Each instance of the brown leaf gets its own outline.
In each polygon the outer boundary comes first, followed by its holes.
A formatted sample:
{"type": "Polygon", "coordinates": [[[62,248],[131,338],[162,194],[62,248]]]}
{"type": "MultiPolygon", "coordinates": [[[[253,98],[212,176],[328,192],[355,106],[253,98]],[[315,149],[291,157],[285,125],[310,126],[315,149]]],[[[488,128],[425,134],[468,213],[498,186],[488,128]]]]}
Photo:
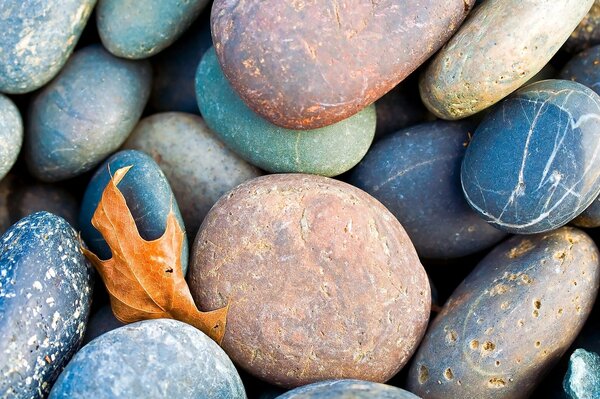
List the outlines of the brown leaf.
{"type": "Polygon", "coordinates": [[[130,323],[146,319],[171,318],[187,323],[199,329],[220,344],[225,331],[228,306],[209,312],[202,312],[197,309],[183,275],[181,264],[181,253],[184,234],[172,210],[167,217],[166,229],[162,237],[152,241],[146,241],[140,236],[133,217],[122,194],[117,186],[132,166],[129,166],[116,171],[103,193],[97,208],[92,218],[92,224],[102,235],[112,251],[112,258],[104,262],[86,248],[82,248],[85,254],[95,266],[105,284],[110,296],[112,309],[117,319],[124,323],[130,323]]]}

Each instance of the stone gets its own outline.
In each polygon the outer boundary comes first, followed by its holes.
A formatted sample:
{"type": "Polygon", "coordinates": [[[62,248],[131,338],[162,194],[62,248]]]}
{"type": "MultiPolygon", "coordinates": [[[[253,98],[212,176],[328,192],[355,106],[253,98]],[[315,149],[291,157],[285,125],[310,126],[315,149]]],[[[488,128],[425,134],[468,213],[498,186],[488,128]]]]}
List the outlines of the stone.
{"type": "Polygon", "coordinates": [[[178,321],[167,319],[143,321],[125,326],[109,332],[92,341],[78,352],[59,377],[50,394],[49,399],[66,398],[89,398],[104,399],[137,397],[150,399],[167,398],[190,399],[198,398],[213,399],[245,399],[246,395],[240,378],[232,362],[218,345],[200,331],[189,325],[178,321]]]}
{"type": "Polygon", "coordinates": [[[366,381],[356,380],[329,380],[315,383],[297,388],[278,397],[277,399],[370,399],[374,398],[381,399],[419,399],[416,395],[399,388],[383,384],[366,381]]]}
{"type": "Polygon", "coordinates": [[[373,145],[365,157],[350,175],[349,182],[371,194],[390,210],[406,230],[420,257],[429,258],[452,258],[466,256],[483,250],[499,242],[507,234],[486,223],[467,203],[461,188],[460,170],[467,144],[476,125],[467,121],[455,122],[437,121],[417,125],[387,136],[373,145]]]}
{"type": "Polygon", "coordinates": [[[8,398],[42,398],[46,396],[55,380],[81,343],[90,308],[93,283],[93,269],[81,251],[76,232],[61,218],[46,212],[40,212],[26,217],[11,227],[0,239],[0,354],[0,396],[8,398]]]}
{"type": "MultiPolygon", "coordinates": [[[[117,186],[125,198],[141,237],[148,241],[160,238],[165,232],[168,213],[172,210],[181,228],[185,233],[185,226],[176,200],[165,176],[159,167],[150,156],[135,150],[126,150],[114,154],[99,167],[87,186],[83,199],[79,215],[79,224],[82,237],[90,250],[100,258],[105,260],[111,258],[112,254],[108,245],[98,230],[93,227],[91,221],[102,195],[114,172],[121,168],[132,166],[121,182],[117,186]]],[[[187,239],[184,234],[181,259],[184,276],[187,270],[189,252],[187,239]]]]}
{"type": "Polygon", "coordinates": [[[125,325],[125,324],[121,322],[115,317],[110,305],[105,305],[90,317],[83,340],[83,346],[105,333],[116,329],[125,325]]]}
{"type": "Polygon", "coordinates": [[[142,151],[150,155],[163,170],[172,188],[182,213],[189,234],[194,238],[206,214],[221,196],[241,183],[261,175],[261,171],[246,162],[227,148],[207,126],[200,116],[183,113],[159,113],[141,120],[123,147],[142,151]]]}
{"type": "Polygon", "coordinates": [[[506,0],[502,1],[486,1],[476,8],[457,33],[433,59],[423,74],[420,84],[421,98],[429,110],[442,119],[458,119],[468,117],[493,105],[523,85],[543,68],[560,48],[593,4],[594,0],[566,0],[558,2],[506,0]]]}
{"type": "MultiPolygon", "coordinates": [[[[20,112],[12,101],[4,95],[0,94],[0,181],[4,178],[16,161],[21,149],[23,140],[23,124],[20,112]]],[[[1,50],[0,55],[1,58],[1,50]]]]}
{"type": "Polygon", "coordinates": [[[63,70],[54,81],[43,89],[31,104],[25,149],[26,160],[30,171],[34,176],[43,181],[52,182],[71,178],[92,169],[108,156],[119,148],[134,127],[141,115],[149,95],[151,84],[151,67],[147,62],[131,61],[116,58],[96,44],[77,51],[69,61],[63,70]]]}
{"type": "Polygon", "coordinates": [[[546,80],[527,86],[499,104],[487,115],[477,129],[464,157],[461,174],[462,186],[468,202],[482,217],[496,227],[507,232],[526,234],[553,230],[569,222],[585,210],[600,193],[600,97],[590,89],[578,83],[564,80],[546,80]]]}
{"type": "Polygon", "coordinates": [[[573,31],[563,47],[567,51],[571,53],[576,53],[595,45],[600,44],[600,0],[595,0],[589,12],[581,21],[575,30],[573,31]]]}
{"type": "Polygon", "coordinates": [[[0,5],[0,92],[9,93],[25,93],[33,91],[45,85],[58,74],[71,54],[95,5],[96,0],[30,0],[28,1],[3,1],[0,5]]]}
{"type": "Polygon", "coordinates": [[[500,244],[485,257],[454,292],[431,325],[414,359],[409,372],[407,388],[417,395],[428,398],[526,398],[573,342],[586,321],[596,298],[600,277],[599,253],[592,239],[580,230],[566,227],[548,233],[529,236],[516,236],[500,244]]]}
{"type": "Polygon", "coordinates": [[[173,43],[192,23],[208,3],[208,0],[145,0],[142,6],[137,0],[99,0],[97,10],[97,28],[103,45],[113,54],[119,57],[131,59],[140,59],[149,57],[158,53],[173,43]]]}
{"type": "Polygon", "coordinates": [[[76,198],[68,191],[64,188],[53,184],[44,184],[35,182],[16,184],[11,190],[8,207],[12,223],[16,223],[19,220],[31,214],[42,211],[46,211],[63,218],[74,228],[78,227],[77,221],[79,210],[79,204],[76,198]]]}
{"type": "Polygon", "coordinates": [[[267,121],[248,108],[231,87],[220,68],[214,49],[210,49],[204,56],[198,68],[196,79],[196,90],[200,111],[207,124],[227,146],[247,161],[260,168],[273,173],[307,173],[328,176],[335,176],[347,171],[357,164],[367,151],[373,140],[376,124],[376,113],[373,105],[355,115],[334,125],[308,131],[283,129],[267,121]]]}
{"type": "Polygon", "coordinates": [[[376,109],[377,119],[375,136],[380,137],[396,132],[401,129],[424,122],[430,115],[420,99],[416,83],[409,79],[407,79],[387,93],[376,102],[376,109]]]}
{"type": "Polygon", "coordinates": [[[370,1],[348,0],[323,3],[315,0],[244,3],[228,0],[216,0],[213,4],[211,18],[212,32],[216,51],[224,72],[236,91],[250,108],[272,123],[290,129],[316,129],[346,119],[381,97],[421,65],[445,43],[459,27],[473,5],[474,0],[425,0],[408,2],[400,0],[370,1]]]}
{"type": "Polygon", "coordinates": [[[584,85],[596,92],[598,94],[600,94],[600,45],[588,49],[576,55],[570,60],[567,63],[561,71],[558,77],[560,79],[575,81],[584,85]]]}
{"type": "Polygon", "coordinates": [[[570,358],[569,368],[563,382],[565,391],[570,398],[575,399],[579,399],[596,398],[600,397],[600,356],[593,352],[588,352],[583,349],[578,349],[573,352],[570,358]]]}
{"type": "Polygon", "coordinates": [[[210,310],[230,304],[226,329],[222,345],[234,362],[249,373],[272,384],[289,388],[325,379],[352,378],[383,382],[395,375],[409,360],[425,331],[432,302],[427,276],[404,229],[387,209],[368,194],[343,182],[319,176],[298,174],[281,174],[260,177],[242,184],[221,198],[210,211],[199,231],[192,252],[188,283],[194,299],[201,309],[210,310]]]}

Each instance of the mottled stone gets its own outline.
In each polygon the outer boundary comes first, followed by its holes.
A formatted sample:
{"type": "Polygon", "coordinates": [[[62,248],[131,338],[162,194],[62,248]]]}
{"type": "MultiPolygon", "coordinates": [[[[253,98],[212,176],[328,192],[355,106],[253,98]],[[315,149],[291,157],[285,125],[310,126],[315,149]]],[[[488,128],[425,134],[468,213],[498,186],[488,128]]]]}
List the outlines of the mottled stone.
{"type": "Polygon", "coordinates": [[[56,79],[43,89],[31,105],[25,149],[26,158],[31,174],[44,181],[57,181],[76,176],[91,169],[113,152],[123,143],[139,119],[149,95],[151,84],[151,68],[147,62],[128,61],[114,57],[98,45],[92,45],[76,52],[56,79]]]}
{"type": "MultiPolygon", "coordinates": [[[[115,171],[123,167],[132,166],[121,182],[117,186],[122,193],[133,216],[141,237],[146,240],[154,240],[160,238],[165,232],[168,213],[172,210],[176,217],[182,230],[186,230],[175,198],[167,180],[160,168],[151,157],[139,151],[133,150],[128,150],[116,153],[101,165],[92,178],[85,191],[79,215],[79,224],[81,231],[81,235],[90,250],[102,259],[109,259],[112,255],[108,245],[100,233],[92,225],[91,220],[101,198],[103,192],[115,171]]],[[[184,275],[187,271],[188,257],[188,243],[185,235],[182,250],[182,266],[184,275]]]]}
{"type": "Polygon", "coordinates": [[[278,397],[277,399],[370,399],[374,398],[381,399],[419,399],[416,395],[399,388],[383,384],[357,380],[333,380],[331,381],[323,381],[297,388],[278,397]]]}
{"type": "Polygon", "coordinates": [[[380,137],[389,134],[394,133],[403,128],[425,121],[430,115],[420,99],[416,82],[409,80],[401,83],[377,101],[376,106],[377,121],[376,126],[376,137],[380,137]]]}
{"type": "Polygon", "coordinates": [[[461,175],[463,190],[470,205],[486,220],[500,229],[516,233],[536,233],[555,229],[569,222],[586,209],[598,195],[600,189],[600,97],[590,89],[578,83],[561,80],[547,80],[532,84],[520,90],[494,108],[478,127],[464,157],[461,175]]]}
{"type": "Polygon", "coordinates": [[[306,131],[284,129],[269,122],[253,112],[239,97],[231,87],[220,68],[214,49],[210,49],[205,55],[200,63],[196,77],[196,89],[200,110],[207,124],[227,146],[249,162],[265,170],[276,173],[297,172],[333,176],[338,175],[350,169],[360,161],[367,151],[373,139],[376,125],[376,115],[374,106],[368,107],[352,117],[327,127],[306,131]]]}
{"type": "Polygon", "coordinates": [[[427,325],[431,300],[428,281],[413,246],[401,225],[385,207],[366,193],[343,182],[318,176],[297,174],[262,176],[240,185],[218,201],[208,214],[196,238],[188,280],[194,300],[204,309],[213,309],[230,304],[223,347],[236,363],[251,374],[278,386],[291,387],[326,379],[353,378],[383,382],[395,375],[406,363],[418,345],[427,325]]]}
{"type": "Polygon", "coordinates": [[[93,269],[82,254],[76,233],[63,219],[46,212],[40,212],[23,219],[8,230],[0,239],[0,354],[0,396],[4,398],[44,398],[56,378],[79,346],[83,336],[91,302],[93,269]]]}
{"type": "Polygon", "coordinates": [[[25,93],[40,88],[54,78],[64,65],[71,54],[95,5],[96,0],[30,0],[26,1],[0,1],[0,92],[11,93],[25,93]]]}
{"type": "Polygon", "coordinates": [[[386,137],[375,144],[351,174],[349,182],[371,194],[390,210],[406,230],[420,256],[427,258],[448,258],[465,256],[477,252],[493,245],[502,239],[506,234],[488,224],[471,209],[466,201],[461,187],[460,170],[466,147],[475,126],[470,122],[455,122],[437,121],[411,127],[386,137]]]}
{"type": "Polygon", "coordinates": [[[420,87],[422,100],[432,113],[443,119],[458,119],[470,116],[493,105],[520,87],[543,68],[566,40],[593,4],[594,0],[532,1],[507,0],[503,1],[486,1],[476,8],[457,33],[435,57],[422,76],[420,87]]]}
{"type": "Polygon", "coordinates": [[[105,305],[90,317],[85,334],[83,338],[83,345],[85,345],[101,335],[125,325],[125,324],[121,322],[115,317],[110,305],[105,305]]]}
{"type": "Polygon", "coordinates": [[[20,152],[23,140],[23,122],[19,111],[13,102],[6,96],[0,94],[0,179],[1,181],[14,164],[20,152]]]}
{"type": "Polygon", "coordinates": [[[571,34],[569,38],[566,42],[563,48],[568,52],[575,53],[595,45],[600,44],[600,0],[595,0],[590,10],[577,27],[571,34]]]}
{"type": "Polygon", "coordinates": [[[50,399],[65,398],[73,399],[82,398],[108,399],[117,398],[142,398],[153,399],[166,398],[189,399],[201,398],[206,399],[245,399],[246,395],[240,378],[232,362],[218,345],[200,331],[189,325],[171,319],[159,319],[139,322],[111,331],[94,340],[78,352],[59,377],[50,394],[50,399]]]}
{"type": "Polygon", "coordinates": [[[142,3],[136,0],[99,0],[97,10],[97,27],[103,45],[113,54],[119,57],[134,59],[146,58],[156,54],[170,45],[188,28],[208,3],[208,0],[146,0],[142,3]]]}
{"type": "Polygon", "coordinates": [[[564,390],[571,399],[577,399],[600,398],[600,356],[593,352],[588,352],[583,349],[576,349],[570,358],[569,368],[563,382],[564,390]]]}
{"type": "Polygon", "coordinates": [[[125,144],[125,148],[130,148],[143,151],[152,156],[165,174],[172,188],[180,208],[188,231],[193,239],[209,210],[221,196],[239,184],[262,174],[258,169],[244,161],[226,147],[210,130],[199,116],[182,113],[163,113],[153,115],[142,120],[134,130],[125,144]]]}
{"type": "Polygon", "coordinates": [[[370,1],[348,0],[328,2],[308,1],[241,2],[229,0],[215,0],[211,16],[212,32],[216,50],[225,74],[237,92],[253,110],[276,125],[292,129],[313,129],[329,125],[347,118],[382,96],[422,64],[448,40],[469,12],[475,0],[425,0],[408,2],[401,0],[370,1]]]}
{"type": "Polygon", "coordinates": [[[15,184],[10,194],[8,207],[10,212],[10,217],[13,223],[33,213],[41,211],[46,211],[63,218],[73,227],[77,228],[77,220],[79,209],[79,204],[77,200],[70,192],[59,186],[53,184],[31,183],[15,184]]]}
{"type": "Polygon", "coordinates": [[[549,233],[525,237],[514,237],[499,245],[486,256],[456,290],[431,325],[413,361],[408,378],[408,389],[418,395],[428,398],[527,398],[546,372],[552,367],[576,338],[591,310],[597,294],[600,277],[599,253],[593,241],[583,231],[565,227],[549,233]]]}

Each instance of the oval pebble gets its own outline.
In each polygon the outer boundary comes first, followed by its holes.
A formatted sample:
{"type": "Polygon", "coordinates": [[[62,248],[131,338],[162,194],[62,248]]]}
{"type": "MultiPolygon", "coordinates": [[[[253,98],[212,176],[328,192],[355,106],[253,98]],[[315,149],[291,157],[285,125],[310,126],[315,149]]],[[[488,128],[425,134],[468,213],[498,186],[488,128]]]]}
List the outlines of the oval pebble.
{"type": "Polygon", "coordinates": [[[254,113],[239,97],[233,90],[222,72],[213,48],[205,54],[198,68],[196,76],[196,91],[200,110],[207,124],[227,146],[249,162],[267,171],[277,173],[293,172],[335,176],[347,171],[357,164],[367,151],[374,137],[376,122],[375,106],[370,106],[357,114],[336,124],[318,129],[306,131],[284,129],[274,125],[254,113]]]}
{"type": "Polygon", "coordinates": [[[461,177],[464,192],[469,203],[483,218],[498,228],[509,232],[525,234],[553,230],[571,221],[588,207],[600,192],[600,97],[590,89],[578,83],[561,80],[545,80],[525,87],[495,107],[481,123],[468,147],[462,166],[461,177]]]}
{"type": "Polygon", "coordinates": [[[14,225],[0,238],[0,354],[0,396],[11,398],[42,398],[48,393],[54,381],[81,343],[90,309],[93,283],[93,270],[81,251],[76,232],[61,218],[46,212],[39,212],[25,218],[14,225]]]}
{"type": "Polygon", "coordinates": [[[399,388],[383,384],[366,381],[354,380],[335,380],[331,381],[323,381],[297,388],[277,397],[277,399],[370,399],[374,398],[381,399],[419,399],[416,395],[399,388]]]}
{"type": "Polygon", "coordinates": [[[0,181],[4,178],[16,161],[21,149],[23,140],[23,124],[20,112],[12,101],[4,95],[0,94],[0,181]]]}
{"type": "Polygon", "coordinates": [[[31,105],[25,148],[25,153],[30,172],[40,180],[52,182],[74,177],[93,168],[122,144],[137,122],[143,110],[149,95],[151,84],[151,68],[147,62],[128,61],[114,57],[100,46],[93,45],[80,50],[74,54],[58,77],[41,91],[31,105]]]}
{"type": "Polygon", "coordinates": [[[246,399],[242,382],[232,362],[218,345],[200,331],[191,326],[174,320],[159,319],[138,322],[110,331],[94,340],[78,352],[62,373],[50,393],[49,399],[66,398],[72,399],[83,398],[107,399],[118,398],[138,398],[153,399],[166,398],[189,399],[201,398],[206,399],[246,399]]]}

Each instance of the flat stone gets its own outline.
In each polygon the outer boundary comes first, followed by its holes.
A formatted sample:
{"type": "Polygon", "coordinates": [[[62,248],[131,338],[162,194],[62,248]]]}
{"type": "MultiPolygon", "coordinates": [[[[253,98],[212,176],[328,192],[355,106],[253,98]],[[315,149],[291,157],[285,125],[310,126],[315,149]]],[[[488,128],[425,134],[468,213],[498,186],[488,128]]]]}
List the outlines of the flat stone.
{"type": "Polygon", "coordinates": [[[468,117],[493,105],[523,85],[546,65],[567,39],[593,4],[594,0],[538,1],[506,0],[502,1],[486,1],[477,7],[457,33],[433,59],[423,74],[420,85],[421,96],[424,103],[436,116],[446,119],[458,119],[468,117]]]}
{"type": "Polygon", "coordinates": [[[221,70],[213,48],[205,54],[200,64],[196,77],[196,91],[201,112],[207,124],[228,147],[252,164],[267,171],[275,173],[306,173],[333,176],[346,172],[358,163],[366,153],[373,139],[376,125],[376,115],[374,106],[368,107],[352,117],[327,127],[307,131],[286,129],[274,125],[252,111],[239,97],[231,87],[221,70]]]}
{"type": "Polygon", "coordinates": [[[0,179],[1,181],[15,163],[22,147],[23,137],[23,124],[20,112],[12,101],[4,95],[0,94],[0,179]]]}
{"type": "Polygon", "coordinates": [[[383,384],[366,381],[354,380],[333,380],[319,382],[297,388],[278,397],[277,399],[370,399],[374,398],[381,399],[419,399],[416,395],[399,388],[383,384]]]}
{"type": "Polygon", "coordinates": [[[41,212],[26,217],[11,227],[0,239],[0,354],[0,395],[9,398],[44,398],[57,377],[81,343],[90,308],[93,283],[93,269],[82,254],[76,232],[61,218],[46,212],[41,212]]]}
{"type": "Polygon", "coordinates": [[[593,352],[589,352],[583,349],[576,349],[570,357],[569,368],[563,382],[564,390],[571,399],[579,399],[596,398],[600,397],[600,356],[593,352]]]}
{"type": "Polygon", "coordinates": [[[25,155],[30,172],[40,180],[51,182],[70,178],[92,169],[105,158],[120,147],[136,124],[143,110],[149,95],[151,84],[151,68],[147,62],[131,61],[120,59],[113,56],[98,45],[93,45],[80,50],[74,54],[58,77],[41,91],[31,105],[29,114],[25,155]]]}
{"type": "Polygon", "coordinates": [[[211,19],[213,37],[217,54],[225,74],[234,88],[249,107],[274,124],[291,129],[313,129],[329,125],[347,118],[375,101],[395,86],[438,50],[457,29],[472,7],[474,0],[426,0],[408,2],[400,0],[370,1],[349,0],[326,2],[316,1],[241,2],[232,0],[216,0],[213,4],[211,19]]]}
{"type": "Polygon", "coordinates": [[[571,34],[563,48],[567,51],[572,53],[576,53],[592,46],[600,44],[600,0],[595,0],[593,6],[577,27],[571,34]]]}
{"type": "Polygon", "coordinates": [[[461,178],[464,192],[469,203],[483,218],[499,229],[515,233],[533,233],[553,230],[569,222],[585,210],[599,194],[600,190],[600,97],[590,89],[578,83],[561,80],[545,80],[525,87],[495,107],[480,124],[467,150],[462,167],[461,178]]]}

